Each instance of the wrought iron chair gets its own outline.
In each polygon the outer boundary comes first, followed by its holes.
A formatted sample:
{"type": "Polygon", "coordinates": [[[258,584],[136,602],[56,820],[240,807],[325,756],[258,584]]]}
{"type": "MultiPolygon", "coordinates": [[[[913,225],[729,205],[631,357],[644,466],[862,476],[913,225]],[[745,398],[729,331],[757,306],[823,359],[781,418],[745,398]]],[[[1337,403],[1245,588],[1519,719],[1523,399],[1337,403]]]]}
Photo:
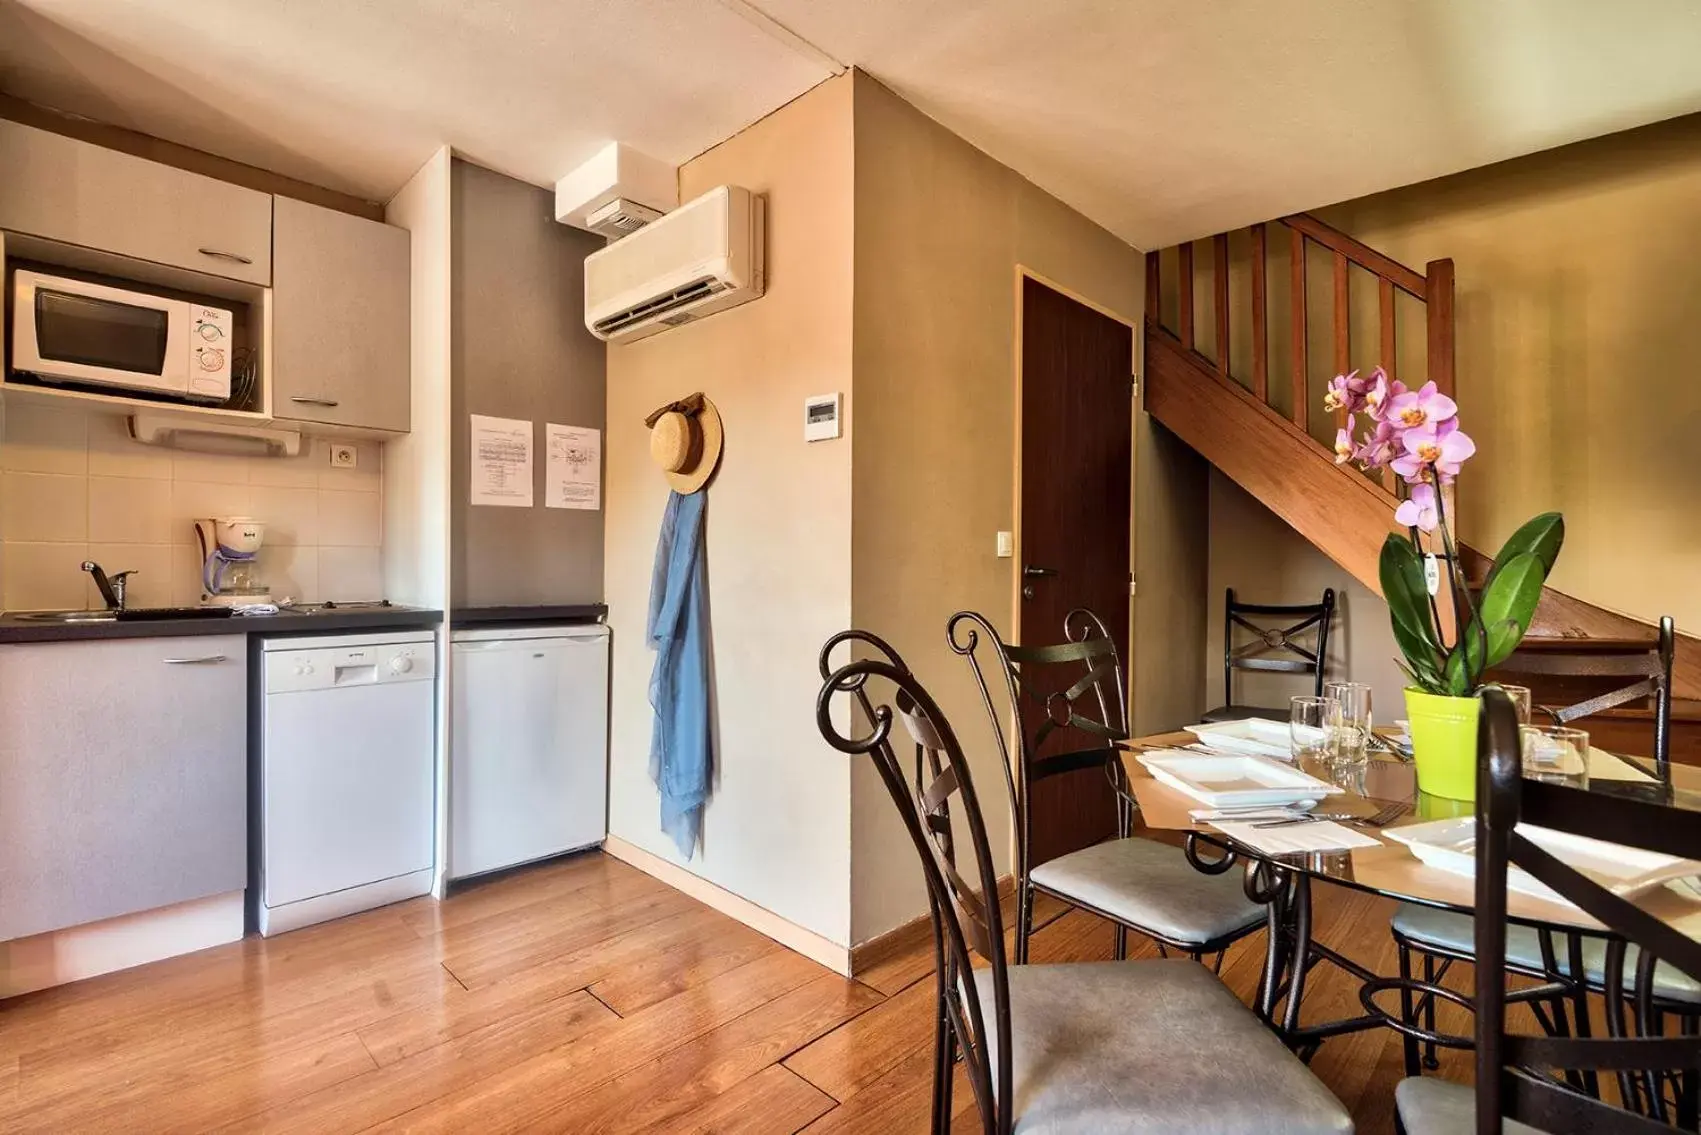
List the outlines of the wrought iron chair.
{"type": "MultiPolygon", "coordinates": [[[[1670,687],[1675,645],[1675,625],[1669,616],[1661,619],[1658,637],[1643,650],[1603,653],[1596,650],[1520,652],[1500,671],[1590,681],[1602,678],[1633,677],[1639,679],[1622,687],[1593,691],[1587,699],[1562,708],[1542,707],[1555,724],[1564,724],[1643,698],[1653,699],[1655,770],[1659,780],[1669,784],[1670,687]]],[[[1515,926],[1508,930],[1506,948],[1509,971],[1560,986],[1562,995],[1553,1001],[1555,1031],[1564,1031],[1566,1002],[1580,1030],[1588,1030],[1587,992],[1605,989],[1605,945],[1602,938],[1515,926]]],[[[1475,931],[1471,916],[1403,903],[1393,916],[1391,927],[1398,951],[1401,974],[1411,974],[1413,954],[1422,960],[1425,981],[1440,981],[1454,962],[1472,962],[1475,931]]],[[[1661,966],[1654,973],[1653,996],[1662,1010],[1685,1019],[1701,1016],[1701,985],[1670,966],[1661,966]]],[[[1433,1030],[1433,998],[1420,1000],[1426,1024],[1433,1030]]],[[[1434,1046],[1426,1042],[1422,1065],[1436,1068],[1434,1046]]],[[[1408,1057],[1408,1075],[1418,1070],[1408,1057]]]]}
{"type": "Polygon", "coordinates": [[[1299,605],[1263,605],[1238,602],[1234,588],[1226,589],[1224,629],[1224,678],[1225,704],[1205,713],[1203,721],[1215,722],[1264,717],[1287,721],[1288,708],[1235,704],[1232,677],[1235,670],[1310,674],[1314,676],[1314,694],[1321,695],[1324,685],[1329,633],[1335,608],[1335,591],[1326,588],[1320,603],[1299,605]],[[1315,627],[1315,651],[1303,646],[1303,640],[1310,636],[1315,627]],[[1237,630],[1253,636],[1237,645],[1237,630]],[[1268,621],[1288,624],[1276,626],[1260,625],[1268,621]],[[1270,657],[1274,654],[1284,654],[1289,657],[1270,657]]]}
{"type": "Polygon", "coordinates": [[[1214,952],[1219,966],[1226,947],[1266,924],[1266,908],[1251,902],[1234,874],[1203,875],[1176,847],[1132,836],[1133,806],[1117,741],[1128,738],[1123,672],[1112,636],[1095,613],[1078,608],[1066,615],[1063,643],[1034,647],[1007,644],[982,614],[961,611],[948,621],[947,636],[952,650],[967,659],[981,693],[1004,769],[1015,833],[1016,964],[1026,963],[1036,891],[1096,914],[1115,924],[1115,957],[1125,958],[1129,928],[1197,959],[1214,952]],[[1116,838],[1036,864],[1032,862],[1032,787],[1053,776],[1090,768],[1102,768],[1117,793],[1116,838]],[[1066,666],[1061,690],[1045,694],[1040,673],[1066,666]],[[1005,689],[1007,707],[992,695],[995,684],[1005,689]],[[1035,707],[1046,713],[1036,726],[1029,719],[1035,707]]]}
{"type": "MultiPolygon", "coordinates": [[[[1395,1090],[1399,1119],[1408,1135],[1472,1131],[1488,1135],[1502,1130],[1568,1132],[1637,1133],[1669,1130],[1665,1123],[1694,1131],[1701,1120],[1701,1038],[1692,1026],[1671,1037],[1652,1011],[1657,969],[1662,966],[1701,986],[1701,943],[1616,895],[1519,834],[1515,826],[1524,823],[1688,858],[1701,858],[1701,830],[1690,813],[1655,802],[1523,780],[1515,711],[1504,693],[1487,691],[1479,743],[1476,892],[1475,1090],[1432,1078],[1408,1078],[1395,1090]],[[1507,1034],[1504,973],[1508,963],[1508,870],[1519,866],[1600,921],[1612,933],[1603,950],[1607,1038],[1507,1034]],[[1620,1107],[1576,1088],[1579,1070],[1591,1080],[1607,1074],[1617,1079],[1620,1107]],[[1627,1025],[1626,1002],[1634,1002],[1643,1018],[1640,1036],[1627,1025]],[[1553,1070],[1567,1071],[1570,1083],[1554,1077],[1553,1070]]],[[[1366,986],[1366,1001],[1377,992],[1366,986]]]]}
{"type": "Polygon", "coordinates": [[[1224,1133],[1330,1133],[1351,1131],[1349,1114],[1299,1060],[1209,970],[1177,959],[1028,966],[1011,964],[995,867],[969,764],[939,705],[890,649],[873,636],[855,630],[830,639],[821,658],[851,639],[881,655],[849,662],[830,671],[817,698],[817,725],[831,747],[872,759],[916,849],[928,892],[934,932],[937,1016],[931,1130],[938,1135],[951,1131],[954,1066],[960,1057],[986,1133],[1004,1135],[1020,1130],[1055,1135],[1197,1130],[1224,1133]],[[848,696],[863,720],[847,736],[835,722],[834,701],[848,696]],[[916,748],[913,773],[899,761],[892,735],[899,720],[916,748]],[[890,693],[872,697],[869,682],[890,693]],[[975,969],[971,951],[989,964],[975,969]]]}

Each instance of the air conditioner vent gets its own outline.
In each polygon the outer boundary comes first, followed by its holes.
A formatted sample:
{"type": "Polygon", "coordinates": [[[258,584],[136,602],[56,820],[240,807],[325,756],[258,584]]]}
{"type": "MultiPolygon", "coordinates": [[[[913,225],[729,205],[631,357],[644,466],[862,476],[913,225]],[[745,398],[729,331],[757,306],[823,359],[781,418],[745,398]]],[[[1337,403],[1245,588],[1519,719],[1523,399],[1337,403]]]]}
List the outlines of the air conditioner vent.
{"type": "Polygon", "coordinates": [[[758,298],[764,290],[763,200],[740,187],[721,186],[585,258],[586,326],[598,337],[615,343],[634,340],[758,298]]]}

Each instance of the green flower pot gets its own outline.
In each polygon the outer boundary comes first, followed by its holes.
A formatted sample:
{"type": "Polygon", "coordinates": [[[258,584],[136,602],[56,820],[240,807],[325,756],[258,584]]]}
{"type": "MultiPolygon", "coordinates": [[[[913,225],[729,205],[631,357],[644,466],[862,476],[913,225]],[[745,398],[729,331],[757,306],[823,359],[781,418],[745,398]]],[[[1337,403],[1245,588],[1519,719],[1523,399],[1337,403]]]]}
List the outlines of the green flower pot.
{"type": "Polygon", "coordinates": [[[1404,692],[1411,733],[1418,790],[1430,796],[1460,801],[1474,801],[1476,797],[1478,724],[1481,704],[1479,698],[1436,695],[1408,687],[1404,692]]]}

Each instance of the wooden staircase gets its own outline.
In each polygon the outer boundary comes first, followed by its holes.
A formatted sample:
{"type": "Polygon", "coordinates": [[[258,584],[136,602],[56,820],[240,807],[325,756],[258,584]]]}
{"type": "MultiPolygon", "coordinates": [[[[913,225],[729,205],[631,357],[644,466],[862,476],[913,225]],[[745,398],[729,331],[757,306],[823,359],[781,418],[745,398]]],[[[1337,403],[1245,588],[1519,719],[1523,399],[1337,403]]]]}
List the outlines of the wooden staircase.
{"type": "MultiPolygon", "coordinates": [[[[1454,387],[1454,274],[1451,260],[1431,261],[1421,273],[1306,215],[1298,214],[1146,256],[1145,407],[1149,413],[1373,592],[1382,594],[1376,565],[1385,534],[1402,530],[1392,520],[1402,487],[1389,470],[1378,480],[1335,461],[1333,449],[1319,438],[1343,423],[1321,421],[1324,384],[1330,375],[1378,365],[1414,387],[1427,378],[1469,410],[1469,390],[1459,396],[1454,387]],[[1312,348],[1324,335],[1310,300],[1323,290],[1313,273],[1327,265],[1329,368],[1313,367],[1312,348]],[[1396,329],[1414,327],[1413,300],[1422,307],[1423,351],[1421,368],[1411,362],[1416,350],[1402,350],[1396,329]],[[1375,321],[1353,309],[1353,297],[1372,294],[1376,297],[1375,321]],[[1373,327],[1375,348],[1354,347],[1352,330],[1373,327]],[[1270,315],[1285,308],[1285,323],[1274,325],[1270,315]],[[1401,358],[1414,373],[1401,374],[1401,358]]],[[[1530,631],[1532,647],[1543,637],[1652,639],[1654,627],[1548,588],[1530,631]]],[[[1681,716],[1691,716],[1701,736],[1701,639],[1680,634],[1673,689],[1681,716]]],[[[1468,576],[1479,579],[1488,557],[1467,546],[1460,551],[1468,576]]]]}

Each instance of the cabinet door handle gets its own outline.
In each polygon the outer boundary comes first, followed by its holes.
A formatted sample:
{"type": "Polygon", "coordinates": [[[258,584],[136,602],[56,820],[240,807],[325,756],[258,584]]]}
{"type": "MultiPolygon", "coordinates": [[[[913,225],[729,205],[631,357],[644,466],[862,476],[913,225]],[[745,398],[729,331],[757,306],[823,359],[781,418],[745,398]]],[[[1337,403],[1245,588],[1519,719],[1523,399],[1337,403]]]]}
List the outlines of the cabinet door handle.
{"type": "Polygon", "coordinates": [[[171,658],[162,659],[164,663],[170,665],[202,665],[223,663],[229,659],[223,654],[195,657],[171,658]]]}
{"type": "Polygon", "coordinates": [[[212,248],[202,247],[197,250],[203,255],[231,261],[245,265],[253,265],[253,259],[239,254],[212,248]]]}
{"type": "Polygon", "coordinates": [[[339,405],[339,400],[305,396],[291,396],[290,401],[300,404],[312,405],[333,408],[339,405]]]}

